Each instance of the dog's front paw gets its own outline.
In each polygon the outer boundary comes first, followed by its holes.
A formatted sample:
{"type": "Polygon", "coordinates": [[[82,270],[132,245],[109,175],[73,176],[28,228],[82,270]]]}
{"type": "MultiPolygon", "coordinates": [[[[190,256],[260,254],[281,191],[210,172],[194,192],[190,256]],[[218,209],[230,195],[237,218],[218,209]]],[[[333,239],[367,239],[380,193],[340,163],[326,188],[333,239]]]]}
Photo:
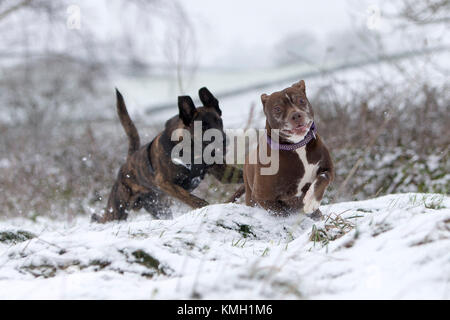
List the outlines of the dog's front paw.
{"type": "Polygon", "coordinates": [[[320,205],[320,201],[317,201],[314,194],[315,193],[310,190],[308,190],[304,197],[303,202],[303,210],[306,214],[310,214],[317,210],[318,209],[320,205]]]}

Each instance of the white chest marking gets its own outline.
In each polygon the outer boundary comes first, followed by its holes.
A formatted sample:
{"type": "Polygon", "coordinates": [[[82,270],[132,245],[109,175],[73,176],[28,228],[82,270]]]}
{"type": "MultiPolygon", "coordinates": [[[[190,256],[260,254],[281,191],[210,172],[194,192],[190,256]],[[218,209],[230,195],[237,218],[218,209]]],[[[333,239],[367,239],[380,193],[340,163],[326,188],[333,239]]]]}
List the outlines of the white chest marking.
{"type": "Polygon", "coordinates": [[[302,192],[302,188],[308,183],[313,183],[316,178],[317,173],[319,166],[319,162],[312,164],[308,163],[306,155],[306,149],[307,148],[303,147],[296,150],[296,151],[304,167],[305,172],[298,185],[297,194],[297,196],[301,196],[302,192]]]}

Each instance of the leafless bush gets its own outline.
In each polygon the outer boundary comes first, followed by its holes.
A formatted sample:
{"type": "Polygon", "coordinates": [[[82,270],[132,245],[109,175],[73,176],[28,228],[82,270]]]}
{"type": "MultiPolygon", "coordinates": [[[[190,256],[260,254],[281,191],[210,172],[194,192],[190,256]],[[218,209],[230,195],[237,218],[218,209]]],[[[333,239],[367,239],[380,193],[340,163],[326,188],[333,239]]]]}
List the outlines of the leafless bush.
{"type": "Polygon", "coordinates": [[[310,100],[315,108],[317,122],[321,134],[332,149],[337,172],[335,182],[331,191],[327,196],[331,199],[362,199],[382,194],[401,192],[434,192],[447,193],[450,187],[450,181],[447,173],[449,165],[448,147],[450,143],[450,131],[448,127],[450,116],[448,112],[449,84],[445,82],[433,83],[427,75],[420,77],[401,72],[394,77],[387,77],[374,73],[356,86],[352,83],[331,78],[329,82],[322,86],[310,100]],[[351,178],[343,194],[337,194],[336,190],[341,187],[345,178],[351,178]]]}
{"type": "Polygon", "coordinates": [[[106,76],[105,71],[96,63],[91,64],[56,56],[30,60],[24,65],[16,65],[4,68],[0,83],[2,90],[2,103],[0,107],[0,112],[5,116],[0,122],[27,125],[37,128],[49,122],[56,124],[63,119],[70,119],[79,118],[86,109],[86,105],[90,105],[90,113],[86,118],[93,117],[95,111],[99,112],[105,105],[100,105],[103,82],[98,80],[106,76]],[[97,104],[93,105],[94,100],[97,104]]]}
{"type": "Polygon", "coordinates": [[[395,4],[393,12],[389,12],[385,15],[406,25],[413,25],[446,24],[450,24],[450,17],[449,13],[450,9],[450,1],[446,0],[427,0],[418,2],[413,0],[402,0],[395,4]]]}
{"type": "Polygon", "coordinates": [[[378,144],[387,147],[407,147],[418,152],[428,153],[447,148],[450,138],[448,126],[450,116],[448,112],[449,88],[448,83],[440,86],[431,86],[426,83],[402,88],[390,86],[389,82],[374,81],[368,82],[359,89],[352,89],[350,85],[331,83],[321,88],[315,96],[310,99],[315,107],[318,121],[323,135],[327,137],[328,143],[337,149],[354,148],[362,148],[367,145],[371,137],[384,122],[387,117],[389,121],[387,129],[378,139],[378,144]],[[338,91],[345,91],[344,95],[338,91]]]}
{"type": "MultiPolygon", "coordinates": [[[[28,126],[4,128],[0,137],[0,202],[2,206],[1,216],[23,216],[32,218],[42,215],[57,217],[71,217],[100,211],[103,207],[119,167],[125,161],[127,145],[126,137],[119,123],[86,123],[67,124],[51,127],[46,125],[46,131],[37,139],[33,138],[34,130],[28,126]]],[[[155,130],[151,128],[141,128],[141,134],[154,136],[155,130]]]]}

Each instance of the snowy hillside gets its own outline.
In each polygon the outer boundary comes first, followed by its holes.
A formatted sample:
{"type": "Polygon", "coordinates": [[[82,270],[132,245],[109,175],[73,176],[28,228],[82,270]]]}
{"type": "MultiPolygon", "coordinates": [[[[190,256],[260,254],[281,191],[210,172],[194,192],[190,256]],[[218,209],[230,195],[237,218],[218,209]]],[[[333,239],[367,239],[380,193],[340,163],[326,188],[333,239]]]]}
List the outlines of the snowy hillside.
{"type": "Polygon", "coordinates": [[[339,203],[322,207],[325,218],[319,223],[303,216],[280,218],[269,216],[265,211],[240,205],[213,205],[179,215],[173,220],[154,220],[147,214],[134,215],[126,222],[102,225],[90,224],[86,216],[70,222],[54,221],[40,217],[35,221],[21,219],[0,221],[0,299],[34,298],[57,299],[135,299],[202,298],[208,299],[239,298],[307,299],[350,298],[401,298],[450,298],[450,198],[431,194],[402,194],[386,196],[366,201],[339,203]]]}

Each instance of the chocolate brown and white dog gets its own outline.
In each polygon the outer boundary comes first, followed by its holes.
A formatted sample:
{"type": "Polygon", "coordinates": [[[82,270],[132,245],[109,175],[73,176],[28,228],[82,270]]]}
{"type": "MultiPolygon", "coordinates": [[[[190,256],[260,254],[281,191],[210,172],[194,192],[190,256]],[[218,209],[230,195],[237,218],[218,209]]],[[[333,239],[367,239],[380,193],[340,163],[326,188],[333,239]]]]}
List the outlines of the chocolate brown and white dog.
{"type": "MultiPolygon", "coordinates": [[[[205,130],[212,129],[219,130],[225,138],[218,100],[204,87],[199,90],[199,97],[204,106],[196,108],[190,96],[182,96],[178,97],[179,114],[167,120],[164,130],[149,143],[141,147],[139,135],[127,111],[124,100],[120,92],[116,90],[117,102],[117,110],[120,121],[127,134],[129,142],[128,155],[126,163],[122,165],[110,194],[106,210],[103,216],[93,215],[92,220],[98,222],[105,222],[113,220],[123,220],[127,218],[127,213],[130,209],[137,210],[144,208],[156,217],[164,217],[167,213],[168,204],[164,195],[169,195],[185,203],[193,208],[199,208],[209,204],[208,202],[190,193],[196,188],[207,173],[211,173],[223,183],[242,183],[242,171],[237,168],[217,163],[207,164],[202,160],[200,164],[192,158],[189,163],[180,163],[179,159],[173,162],[171,150],[182,140],[181,136],[177,141],[172,141],[172,134],[178,129],[184,129],[190,132],[190,139],[194,140],[194,122],[201,122],[202,137],[205,130]]],[[[202,156],[204,148],[209,145],[201,141],[202,156]]],[[[218,142],[221,147],[225,148],[225,140],[218,142]]],[[[196,156],[195,151],[191,150],[191,156],[196,156]]],[[[221,154],[226,154],[223,149],[221,154]]],[[[192,143],[192,149],[196,143],[192,143]]]]}
{"type": "Polygon", "coordinates": [[[259,156],[254,157],[258,162],[254,164],[249,163],[249,154],[244,165],[244,184],[233,196],[230,200],[233,201],[239,197],[245,192],[247,205],[252,206],[258,205],[277,214],[286,214],[297,212],[301,209],[306,213],[316,217],[320,215],[319,207],[325,191],[334,178],[334,167],[327,148],[318,134],[314,122],[314,112],[306,96],[305,83],[303,79],[290,87],[268,95],[263,93],[261,98],[266,118],[266,127],[267,135],[261,139],[255,152],[259,155],[259,151],[262,143],[268,144],[268,156],[273,152],[279,152],[279,171],[273,175],[261,175],[261,169],[267,165],[261,164],[259,156]],[[276,134],[280,143],[273,142],[276,134]],[[279,129],[278,134],[272,129],[279,129]]]}

